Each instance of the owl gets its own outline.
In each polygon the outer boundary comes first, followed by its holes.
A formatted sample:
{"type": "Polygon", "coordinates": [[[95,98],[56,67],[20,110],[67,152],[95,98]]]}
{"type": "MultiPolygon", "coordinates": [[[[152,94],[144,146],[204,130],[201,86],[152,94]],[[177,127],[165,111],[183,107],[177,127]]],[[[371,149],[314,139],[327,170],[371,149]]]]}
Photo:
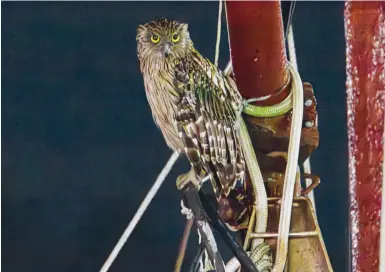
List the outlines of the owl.
{"type": "MultiPolygon", "coordinates": [[[[179,176],[177,183],[179,187],[188,182],[199,182],[204,176],[209,175],[217,199],[225,199],[233,189],[245,187],[245,162],[240,143],[239,134],[236,128],[237,113],[242,103],[242,98],[238,91],[234,81],[220,70],[196,50],[190,36],[187,24],[162,18],[162,19],[138,26],[136,39],[137,43],[137,52],[144,81],[145,91],[152,113],[155,122],[160,129],[168,146],[172,149],[185,154],[191,164],[191,170],[186,174],[179,176]]],[[[234,217],[230,210],[225,207],[223,217],[234,217]]],[[[227,200],[223,200],[223,205],[230,205],[227,200]]]]}

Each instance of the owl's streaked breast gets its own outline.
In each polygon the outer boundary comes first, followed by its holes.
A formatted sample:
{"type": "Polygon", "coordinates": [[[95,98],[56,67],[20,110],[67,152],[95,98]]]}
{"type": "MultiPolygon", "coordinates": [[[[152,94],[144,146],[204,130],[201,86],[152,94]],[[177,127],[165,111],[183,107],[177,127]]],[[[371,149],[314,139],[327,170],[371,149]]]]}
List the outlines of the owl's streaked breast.
{"type": "Polygon", "coordinates": [[[155,64],[151,66],[143,63],[142,68],[142,72],[144,76],[144,81],[146,94],[152,113],[155,122],[160,129],[169,147],[174,150],[183,150],[183,144],[179,138],[175,124],[175,117],[177,110],[176,105],[169,91],[170,90],[174,89],[173,80],[173,66],[166,64],[163,65],[159,64],[155,64]]]}

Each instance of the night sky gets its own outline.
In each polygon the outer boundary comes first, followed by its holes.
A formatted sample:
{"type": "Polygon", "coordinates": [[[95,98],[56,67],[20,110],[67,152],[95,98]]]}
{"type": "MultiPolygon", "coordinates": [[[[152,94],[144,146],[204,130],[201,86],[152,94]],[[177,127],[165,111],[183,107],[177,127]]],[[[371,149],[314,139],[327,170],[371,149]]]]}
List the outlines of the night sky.
{"type": "MultiPolygon", "coordinates": [[[[98,271],[120,236],[171,153],[154,123],[147,102],[136,55],[136,29],[137,25],[163,16],[188,23],[192,38],[198,50],[205,56],[213,59],[216,35],[217,2],[2,2],[2,249],[3,272],[98,271]]],[[[343,2],[301,2],[297,3],[293,20],[299,69],[302,79],[313,84],[318,102],[320,145],[311,157],[313,172],[321,177],[321,184],[316,191],[317,212],[326,245],[335,271],[348,271],[348,199],[346,113],[345,98],[345,47],[343,17],[343,2]]],[[[176,176],[189,168],[185,158],[178,162],[110,271],[172,271],[184,226],[184,218],[180,213],[180,195],[175,186],[176,176]]],[[[224,68],[229,56],[225,25],[221,47],[220,66],[224,68]]],[[[194,235],[190,241],[184,268],[186,272],[196,252],[197,242],[194,235]]]]}

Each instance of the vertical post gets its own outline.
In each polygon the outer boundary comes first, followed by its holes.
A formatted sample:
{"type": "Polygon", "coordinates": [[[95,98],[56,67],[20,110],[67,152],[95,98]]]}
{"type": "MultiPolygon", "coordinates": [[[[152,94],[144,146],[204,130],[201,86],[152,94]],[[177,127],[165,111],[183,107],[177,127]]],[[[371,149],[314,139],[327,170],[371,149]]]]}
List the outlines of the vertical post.
{"type": "Polygon", "coordinates": [[[350,235],[352,248],[351,271],[379,271],[380,229],[380,220],[383,172],[382,167],[384,144],[382,140],[384,131],[385,81],[385,2],[354,2],[346,1],[345,6],[345,22],[347,73],[347,118],[349,149],[349,182],[350,204],[350,235]]]}
{"type": "Polygon", "coordinates": [[[244,98],[259,97],[273,94],[273,98],[258,103],[264,105],[271,105],[280,102],[287,96],[287,92],[278,92],[284,87],[288,80],[287,62],[284,39],[281,9],[279,1],[260,1],[256,2],[252,1],[226,1],[226,11],[228,23],[229,36],[233,69],[236,82],[240,92],[244,98]]]}

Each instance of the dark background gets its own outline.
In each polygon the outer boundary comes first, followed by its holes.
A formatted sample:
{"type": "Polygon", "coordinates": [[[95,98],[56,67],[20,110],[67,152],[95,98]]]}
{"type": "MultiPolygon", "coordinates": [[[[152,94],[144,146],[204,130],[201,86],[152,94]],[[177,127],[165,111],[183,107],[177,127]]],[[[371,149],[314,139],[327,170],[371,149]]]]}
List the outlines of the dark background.
{"type": "MultiPolygon", "coordinates": [[[[187,22],[195,45],[202,54],[213,59],[216,35],[217,3],[211,2],[2,2],[2,249],[3,271],[98,271],[171,153],[153,122],[144,91],[142,78],[138,66],[135,37],[137,25],[162,16],[187,22]]],[[[316,191],[317,213],[328,251],[335,271],[348,271],[347,206],[347,146],[345,108],[345,52],[343,14],[343,2],[301,2],[297,3],[294,17],[294,26],[299,68],[302,78],[314,85],[318,102],[320,147],[312,156],[312,171],[321,176],[322,184],[316,191]]],[[[186,160],[182,159],[177,164],[110,271],[172,271],[184,225],[184,219],[180,212],[180,196],[175,187],[175,177],[188,169],[186,160]]],[[[220,64],[223,68],[228,59],[227,39],[224,28],[220,64]]],[[[196,251],[197,241],[191,238],[185,264],[190,264],[196,251]]]]}

